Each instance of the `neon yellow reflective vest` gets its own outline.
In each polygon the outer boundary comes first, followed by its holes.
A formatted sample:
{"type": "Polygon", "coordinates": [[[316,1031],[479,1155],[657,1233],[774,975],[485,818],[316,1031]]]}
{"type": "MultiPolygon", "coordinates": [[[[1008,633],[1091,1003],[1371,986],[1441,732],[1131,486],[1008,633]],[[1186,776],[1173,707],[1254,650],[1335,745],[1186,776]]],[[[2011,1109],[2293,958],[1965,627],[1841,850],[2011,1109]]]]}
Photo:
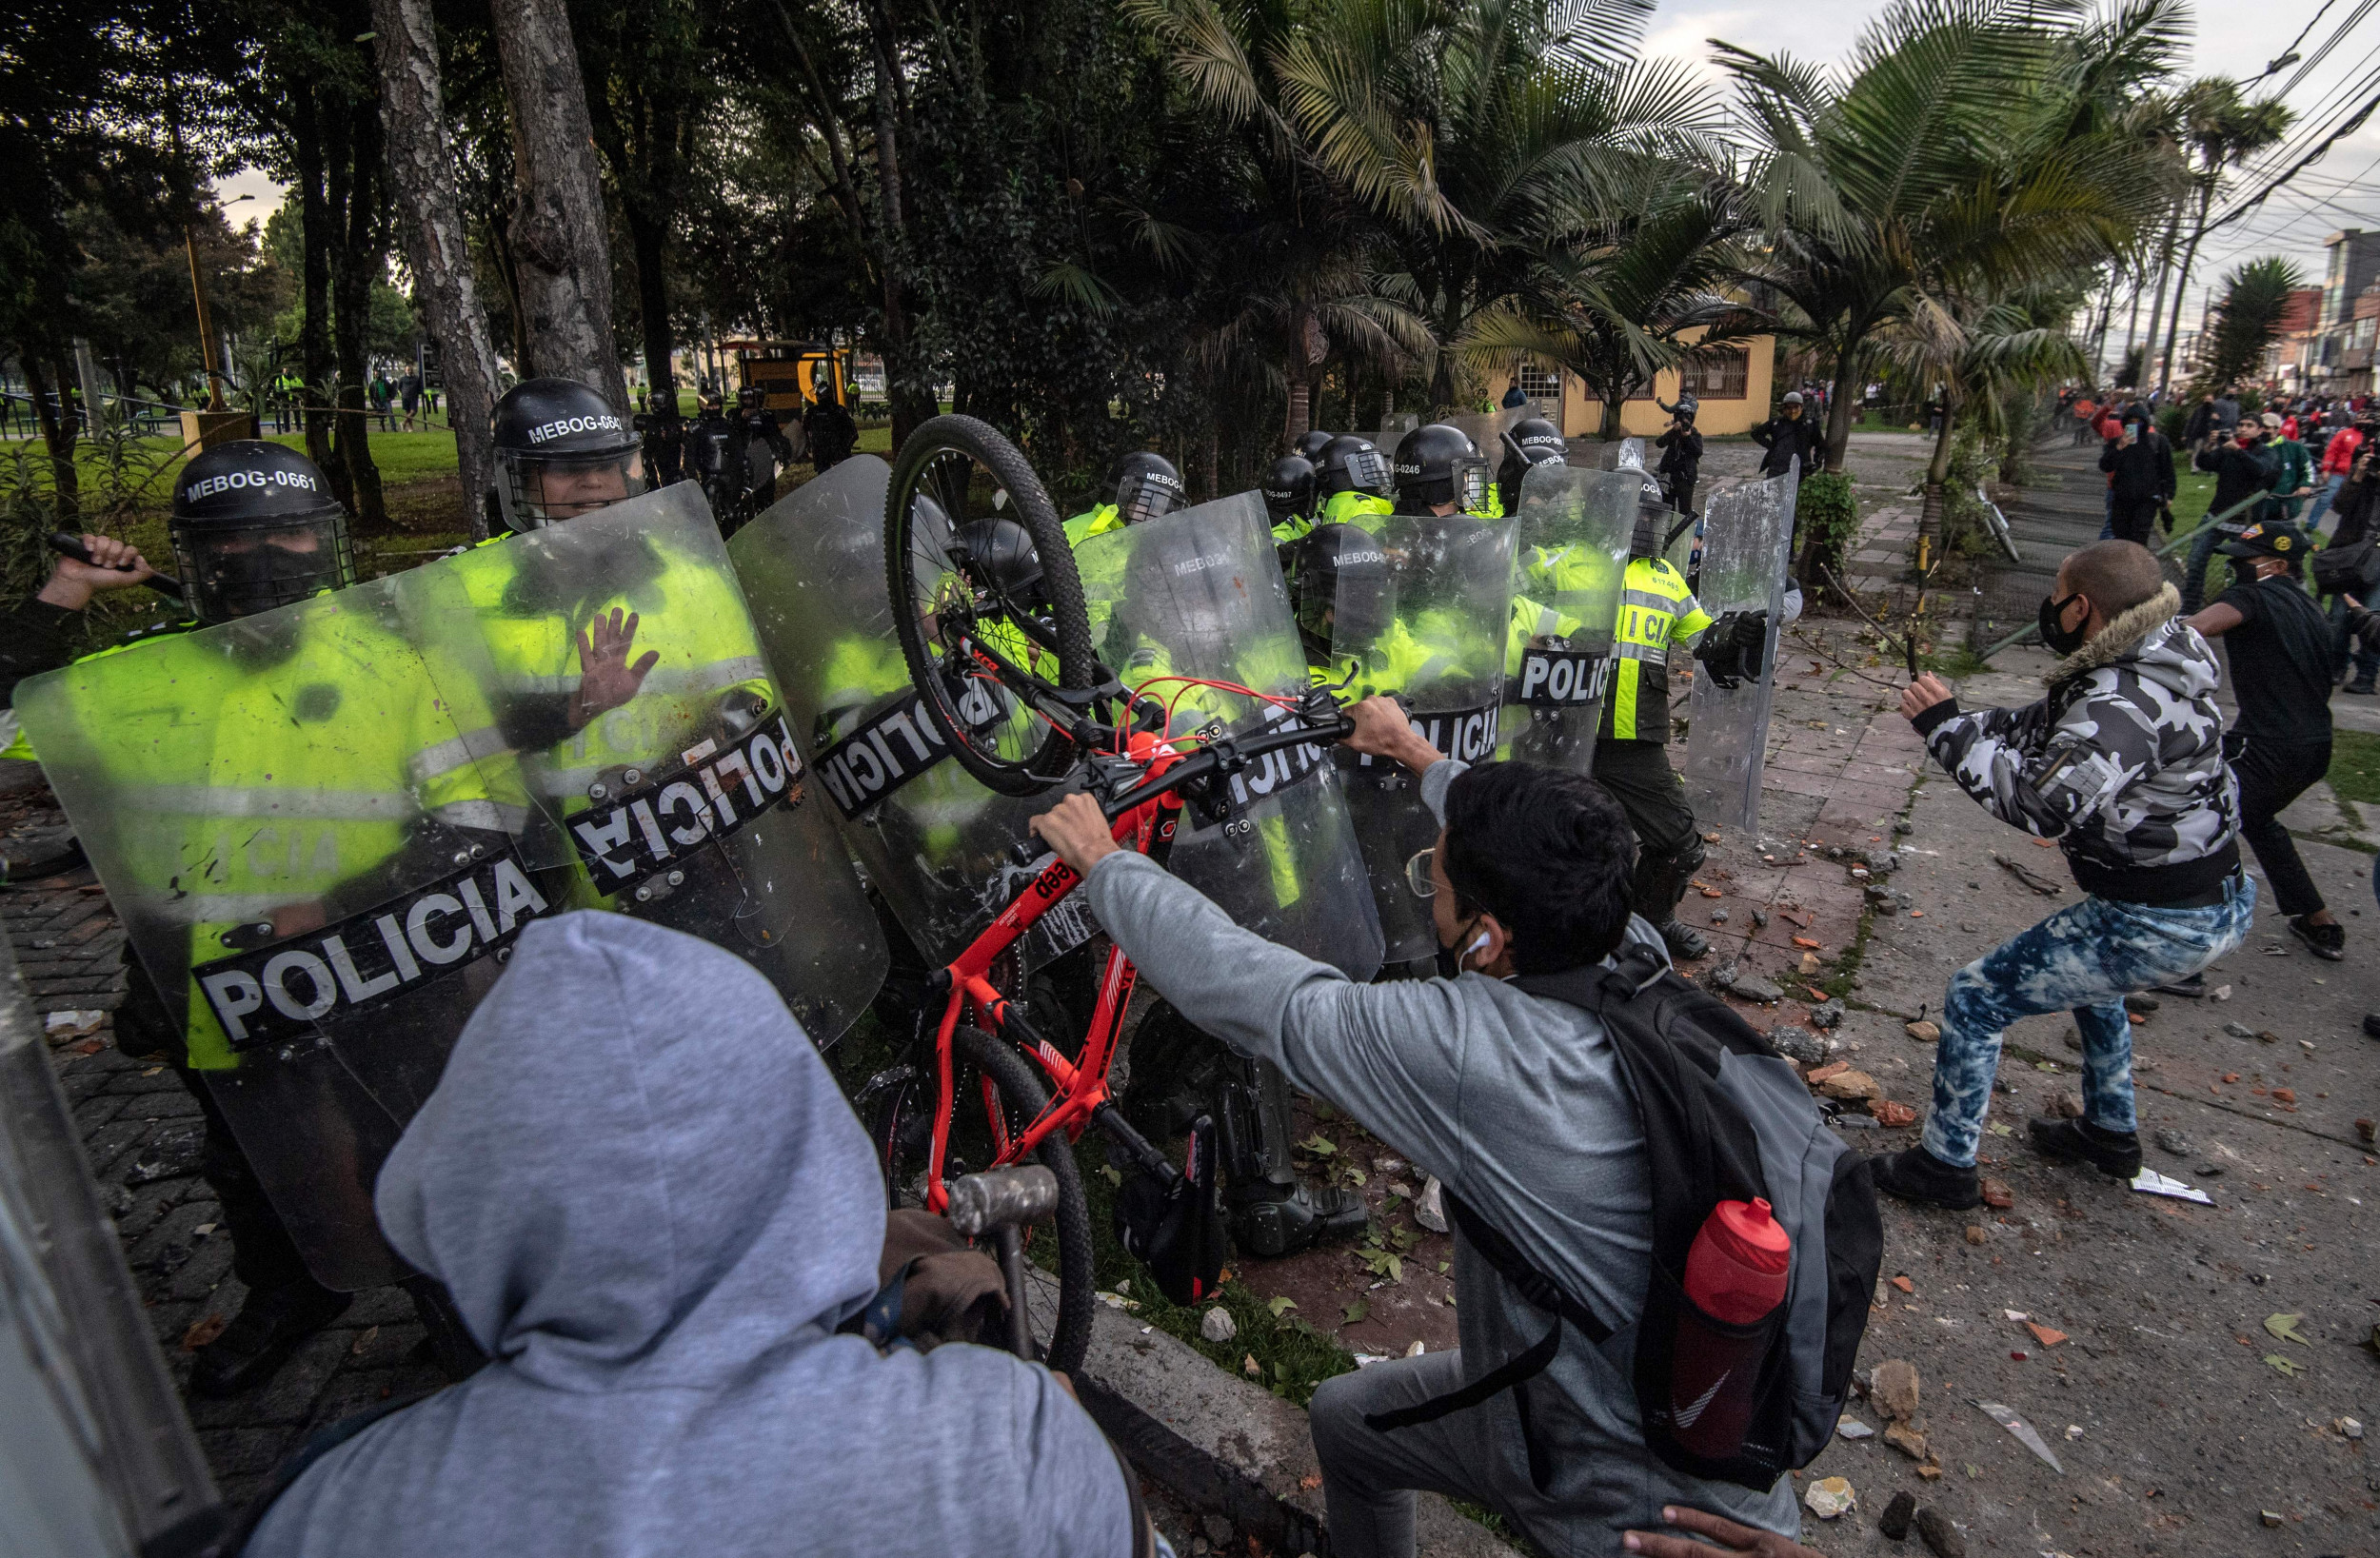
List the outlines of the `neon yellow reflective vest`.
{"type": "Polygon", "coordinates": [[[1332,495],[1324,503],[1316,524],[1353,523],[1368,532],[1377,533],[1384,521],[1395,512],[1393,501],[1364,491],[1349,490],[1332,495]]]}
{"type": "Polygon", "coordinates": [[[1664,559],[1634,559],[1627,564],[1616,630],[1615,662],[1599,737],[1606,739],[1667,741],[1669,732],[1666,654],[1671,645],[1691,641],[1714,621],[1698,605],[1678,571],[1664,559]]]}

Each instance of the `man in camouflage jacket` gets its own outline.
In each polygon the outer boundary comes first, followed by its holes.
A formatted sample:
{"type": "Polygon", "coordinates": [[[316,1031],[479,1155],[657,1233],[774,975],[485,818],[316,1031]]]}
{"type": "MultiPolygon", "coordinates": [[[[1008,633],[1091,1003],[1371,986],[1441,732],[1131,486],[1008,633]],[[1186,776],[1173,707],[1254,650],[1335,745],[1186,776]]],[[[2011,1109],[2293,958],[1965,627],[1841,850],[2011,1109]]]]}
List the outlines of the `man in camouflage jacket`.
{"type": "Polygon", "coordinates": [[[2069,556],[2042,613],[2045,641],[2064,656],[2046,676],[2047,697],[2022,708],[1961,712],[1949,687],[1929,674],[1904,691],[1901,707],[1943,768],[1993,815],[2037,837],[2056,838],[2085,897],[1953,975],[1943,1000],[1932,1101],[1920,1146],[1875,1161],[1877,1185],[1908,1199],[1958,1210],[1978,1204],[1975,1153],[2007,1026],[2017,1017],[2072,1009],[2084,1045],[2084,1119],[2031,1121],[2031,1137],[2038,1150],[2128,1180],[2140,1171],[2125,996],[2188,977],[2238,945],[2251,920],[2256,890],[2239,867],[2236,788],[2221,751],[2222,720],[2212,700],[2220,671],[2207,641],[2177,618],[2179,599],[2146,548],[2128,541],[2103,541],[2069,556]]]}

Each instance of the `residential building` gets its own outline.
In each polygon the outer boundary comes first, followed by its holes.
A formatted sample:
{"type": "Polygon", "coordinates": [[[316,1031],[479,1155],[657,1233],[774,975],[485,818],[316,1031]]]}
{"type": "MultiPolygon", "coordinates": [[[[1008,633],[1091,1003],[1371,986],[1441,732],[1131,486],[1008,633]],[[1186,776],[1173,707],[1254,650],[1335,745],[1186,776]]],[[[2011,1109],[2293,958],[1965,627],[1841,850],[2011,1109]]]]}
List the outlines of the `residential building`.
{"type": "MultiPolygon", "coordinates": [[[[1621,428],[1627,436],[1652,436],[1667,428],[1670,418],[1655,402],[1675,404],[1682,388],[1699,401],[1696,426],[1706,435],[1742,434],[1770,416],[1775,358],[1775,337],[1763,335],[1712,349],[1707,356],[1659,374],[1648,391],[1622,404],[1621,428]]],[[[1497,404],[1517,378],[1523,392],[1570,437],[1593,437],[1601,425],[1603,404],[1577,375],[1524,355],[1503,370],[1487,374],[1488,400],[1497,404]]]]}

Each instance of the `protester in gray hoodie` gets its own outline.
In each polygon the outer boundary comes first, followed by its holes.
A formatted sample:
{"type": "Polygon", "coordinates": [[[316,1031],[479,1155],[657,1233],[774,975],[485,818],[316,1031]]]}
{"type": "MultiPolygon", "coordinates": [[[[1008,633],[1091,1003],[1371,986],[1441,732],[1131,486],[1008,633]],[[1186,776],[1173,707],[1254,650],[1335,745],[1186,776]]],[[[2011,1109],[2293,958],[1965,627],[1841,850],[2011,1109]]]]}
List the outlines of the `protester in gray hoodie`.
{"type": "Polygon", "coordinates": [[[368,1428],[315,1463],[274,1505],[247,1550],[250,1558],[803,1554],[805,1558],[1053,1554],[1123,1558],[1135,1549],[1125,1472],[1101,1431],[1046,1370],[965,1344],[885,1353],[834,1328],[876,1294],[885,1197],[864,1134],[803,1031],[761,975],[723,949],[624,916],[582,912],[533,924],[459,1040],[439,1085],[391,1154],[377,1185],[376,1211],[395,1250],[445,1283],[489,1364],[472,1377],[368,1428]]]}

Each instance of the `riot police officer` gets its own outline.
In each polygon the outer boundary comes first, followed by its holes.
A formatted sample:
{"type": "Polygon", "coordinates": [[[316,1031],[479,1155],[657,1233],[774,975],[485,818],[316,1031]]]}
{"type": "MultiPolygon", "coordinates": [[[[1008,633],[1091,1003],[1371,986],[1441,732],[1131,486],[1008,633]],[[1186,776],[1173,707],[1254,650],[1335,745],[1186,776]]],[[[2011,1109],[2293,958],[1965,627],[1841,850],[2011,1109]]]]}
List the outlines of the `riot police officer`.
{"type": "Polygon", "coordinates": [[[801,422],[815,472],[822,474],[851,456],[859,437],[856,422],[831,386],[803,409],[801,422]]]}
{"type": "Polygon", "coordinates": [[[645,410],[635,417],[632,424],[643,437],[644,467],[655,486],[671,484],[683,479],[686,422],[677,409],[675,391],[657,388],[646,392],[645,410]]]}
{"type": "Polygon", "coordinates": [[[1416,428],[1399,441],[1392,469],[1398,515],[1484,514],[1488,507],[1488,464],[1468,435],[1460,429],[1442,423],[1416,428]]]}
{"type": "Polygon", "coordinates": [[[1153,451],[1131,451],[1120,457],[1111,467],[1101,490],[1101,501],[1089,509],[1065,521],[1063,529],[1070,546],[1077,547],[1092,537],[1158,518],[1184,504],[1187,491],[1178,469],[1163,456],[1153,451]]]}
{"type": "Polygon", "coordinates": [[[1631,907],[1659,929],[1674,956],[1687,961],[1708,954],[1708,939],[1677,918],[1676,909],[1705,853],[1681,779],[1670,763],[1667,658],[1671,644],[1694,643],[1696,659],[1729,686],[1735,676],[1758,676],[1765,642],[1766,612],[1733,613],[1716,621],[1701,609],[1680,573],[1659,555],[1673,513],[1653,476],[1645,475],[1632,539],[1616,631],[1614,666],[1595,752],[1595,777],[1620,802],[1639,843],[1631,907]]]}
{"type": "Polygon", "coordinates": [[[1317,497],[1321,511],[1315,517],[1317,524],[1353,523],[1371,529],[1396,507],[1387,496],[1393,483],[1389,463],[1371,441],[1355,435],[1341,435],[1331,439],[1318,463],[1317,497]]]}
{"type": "Polygon", "coordinates": [[[774,412],[765,406],[766,389],[762,385],[747,385],[740,388],[727,452],[726,473],[738,485],[733,512],[720,514],[723,534],[729,535],[775,503],[779,471],[795,457],[791,443],[784,435],[774,412]]]}
{"type": "Polygon", "coordinates": [[[1315,429],[1302,434],[1294,442],[1291,452],[1319,468],[1324,452],[1338,435],[1324,430],[1315,429]]]}
{"type": "Polygon", "coordinates": [[[1501,507],[1506,514],[1518,512],[1521,490],[1528,470],[1537,464],[1564,462],[1567,455],[1567,443],[1557,428],[1548,419],[1533,417],[1517,420],[1506,433],[1507,447],[1497,475],[1501,507]]]}
{"type": "Polygon", "coordinates": [[[1286,573],[1286,549],[1312,530],[1316,503],[1316,471],[1311,462],[1299,455],[1288,455],[1273,463],[1260,486],[1276,548],[1283,548],[1286,573]]]}
{"type": "Polygon", "coordinates": [[[714,389],[698,390],[696,419],[686,430],[684,444],[684,472],[687,479],[698,482],[715,515],[724,523],[739,500],[744,472],[740,460],[733,455],[735,433],[722,398],[714,389]]]}
{"type": "MultiPolygon", "coordinates": [[[[169,528],[189,616],[140,631],[89,660],[118,656],[117,675],[136,672],[161,703],[191,707],[188,737],[168,743],[123,737],[125,721],[91,708],[74,734],[91,772],[203,808],[208,792],[229,783],[283,795],[278,806],[260,800],[255,815],[308,816],[301,800],[328,789],[352,799],[373,777],[361,769],[336,776],[305,774],[268,751],[228,750],[214,704],[247,697],[277,709],[281,720],[332,717],[348,689],[312,666],[298,688],[250,686],[305,662],[303,640],[288,626],[245,643],[195,645],[186,636],[349,585],[355,575],[347,518],[320,470],[301,454],[268,442],[241,441],[208,449],[186,464],[174,486],[169,528]]],[[[198,1350],[188,1387],[197,1395],[230,1396],[264,1382],[303,1340],[344,1312],[351,1298],[315,1279],[203,1074],[238,1067],[198,999],[178,1015],[128,944],[126,996],[113,1019],[117,1047],[129,1056],[161,1055],[197,1103],[204,1123],[198,1172],[215,1195],[246,1300],[216,1339],[198,1350]]],[[[104,537],[82,538],[92,562],[65,559],[17,619],[45,636],[52,665],[65,660],[63,628],[96,592],[137,585],[154,574],[137,549],[104,537]]],[[[429,756],[369,720],[358,721],[356,753],[377,747],[392,792],[437,777],[415,773],[429,756]]],[[[215,859],[179,894],[185,912],[205,918],[215,889],[253,889],[244,877],[256,853],[252,841],[242,861],[215,859]]],[[[347,858],[350,897],[360,862],[374,856],[349,846],[307,849],[308,862],[347,858]]],[[[332,892],[333,884],[297,880],[295,846],[281,870],[284,893],[332,892]]],[[[338,845],[327,834],[387,825],[327,822],[315,845],[338,845]]],[[[393,677],[397,657],[344,657],[393,677]]],[[[348,629],[375,644],[387,641],[375,623],[348,629]]],[[[216,927],[193,922],[188,934],[195,942],[216,927]]],[[[9,756],[35,756],[23,736],[9,756]]],[[[162,841],[173,829],[149,824],[162,841]]]]}

